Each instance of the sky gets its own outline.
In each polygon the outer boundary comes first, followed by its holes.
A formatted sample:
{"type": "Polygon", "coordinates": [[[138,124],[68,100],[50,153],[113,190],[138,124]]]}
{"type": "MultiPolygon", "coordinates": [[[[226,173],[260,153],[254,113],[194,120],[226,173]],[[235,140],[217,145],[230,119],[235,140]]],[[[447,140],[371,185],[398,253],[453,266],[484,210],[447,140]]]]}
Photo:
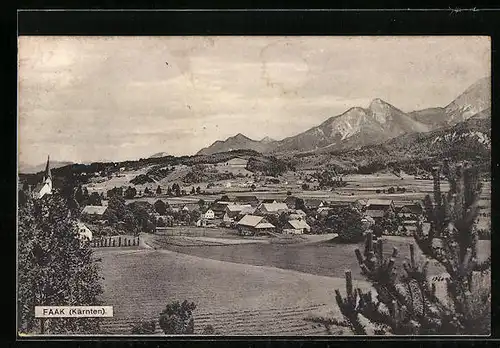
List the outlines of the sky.
{"type": "Polygon", "coordinates": [[[354,106],[367,107],[372,99],[380,98],[404,111],[412,111],[430,107],[445,106],[480,78],[490,75],[490,41],[488,37],[340,37],[180,37],[66,37],[20,36],[18,42],[18,151],[20,163],[34,165],[44,162],[49,153],[52,160],[82,162],[135,159],[148,157],[157,152],[165,152],[172,155],[191,155],[214,142],[241,133],[257,141],[267,136],[277,140],[300,133],[354,106]]]}

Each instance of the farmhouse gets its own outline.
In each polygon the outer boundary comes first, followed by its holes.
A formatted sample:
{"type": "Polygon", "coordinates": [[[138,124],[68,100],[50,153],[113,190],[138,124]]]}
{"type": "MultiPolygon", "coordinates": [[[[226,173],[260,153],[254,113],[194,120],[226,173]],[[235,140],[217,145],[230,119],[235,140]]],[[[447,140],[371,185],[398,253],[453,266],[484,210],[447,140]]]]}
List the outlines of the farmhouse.
{"type": "Polygon", "coordinates": [[[255,211],[255,207],[254,209],[250,204],[244,205],[232,204],[234,205],[227,205],[226,208],[225,213],[223,217],[223,222],[224,222],[226,226],[228,226],[235,222],[235,218],[236,219],[242,215],[251,214],[255,211]]]}
{"type": "Polygon", "coordinates": [[[324,216],[328,214],[328,211],[332,210],[334,208],[328,207],[321,207],[317,209],[317,213],[321,215],[325,215],[324,216]]]}
{"type": "Polygon", "coordinates": [[[300,210],[292,210],[292,211],[289,216],[289,220],[300,220],[305,219],[307,215],[303,211],[299,209],[300,210]]]}
{"type": "Polygon", "coordinates": [[[375,221],[376,222],[381,220],[384,216],[386,212],[387,211],[381,210],[373,210],[367,209],[365,212],[365,216],[369,217],[375,221]]]}
{"type": "Polygon", "coordinates": [[[196,203],[188,203],[183,206],[181,210],[191,212],[195,211],[199,211],[200,209],[199,205],[196,203]]]}
{"type": "Polygon", "coordinates": [[[225,213],[226,209],[227,206],[233,203],[229,202],[223,202],[217,201],[219,202],[214,202],[210,207],[210,208],[214,213],[215,218],[217,218],[219,219],[223,217],[225,213]]]}
{"type": "Polygon", "coordinates": [[[263,203],[269,204],[272,203],[270,204],[275,203],[280,203],[277,200],[273,199],[264,199],[260,202],[263,203]]]}
{"type": "Polygon", "coordinates": [[[215,214],[213,210],[209,208],[203,210],[201,216],[202,219],[208,219],[210,220],[215,218],[215,214]]]}
{"type": "Polygon", "coordinates": [[[92,241],[93,235],[92,236],[92,231],[83,223],[80,221],[78,221],[77,224],[78,231],[79,235],[79,239],[83,241],[87,240],[88,241],[92,241]]]}
{"type": "Polygon", "coordinates": [[[247,214],[237,223],[238,232],[242,235],[253,235],[266,234],[275,230],[275,226],[269,223],[264,217],[247,214]]]}
{"type": "Polygon", "coordinates": [[[300,209],[297,209],[293,212],[296,214],[305,218],[307,215],[304,211],[300,209]]]}
{"type": "Polygon", "coordinates": [[[87,205],[83,210],[81,214],[81,215],[86,216],[91,216],[95,218],[102,219],[108,207],[106,206],[99,206],[87,205]]]}
{"type": "Polygon", "coordinates": [[[305,199],[304,202],[305,207],[309,209],[315,210],[324,206],[325,205],[323,201],[318,199],[305,199]]]}
{"type": "Polygon", "coordinates": [[[260,202],[258,198],[255,196],[236,196],[234,200],[235,203],[238,204],[249,204],[253,207],[254,207],[258,206],[260,202]]]}
{"type": "Polygon", "coordinates": [[[354,202],[344,201],[332,201],[328,203],[328,207],[335,208],[339,208],[343,209],[351,207],[354,205],[354,202]]]}
{"type": "Polygon", "coordinates": [[[289,210],[288,206],[284,203],[261,203],[257,209],[258,212],[262,214],[279,214],[283,212],[287,212],[289,210]]]}
{"type": "Polygon", "coordinates": [[[311,227],[309,226],[305,220],[291,220],[286,223],[286,224],[283,230],[284,233],[299,234],[308,233],[311,231],[311,227]]]}
{"type": "Polygon", "coordinates": [[[394,211],[394,204],[393,200],[373,199],[369,199],[366,205],[368,211],[369,210],[381,210],[385,211],[392,210],[394,211]]]}
{"type": "Polygon", "coordinates": [[[401,217],[409,217],[413,215],[419,216],[423,214],[423,208],[421,204],[419,203],[412,202],[401,206],[399,210],[398,211],[398,215],[401,217]]]}

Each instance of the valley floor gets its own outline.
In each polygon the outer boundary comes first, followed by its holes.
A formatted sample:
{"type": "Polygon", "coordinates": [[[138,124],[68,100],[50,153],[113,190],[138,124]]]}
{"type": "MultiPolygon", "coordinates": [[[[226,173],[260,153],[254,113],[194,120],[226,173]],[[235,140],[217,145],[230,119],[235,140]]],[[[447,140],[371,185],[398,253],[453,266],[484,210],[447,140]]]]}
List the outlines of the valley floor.
{"type": "MultiPolygon", "coordinates": [[[[327,335],[325,328],[304,320],[309,316],[327,313],[331,316],[341,317],[334,298],[335,288],[345,292],[344,270],[351,268],[355,286],[368,289],[369,285],[360,274],[354,252],[357,245],[345,245],[328,242],[310,245],[272,245],[257,244],[186,247],[163,245],[164,249],[151,249],[147,240],[141,237],[141,246],[133,248],[95,248],[95,256],[102,259],[101,267],[104,280],[103,304],[114,306],[114,317],[105,320],[102,326],[104,332],[111,334],[129,334],[133,324],[142,320],[157,320],[160,313],[168,302],[188,300],[198,304],[194,313],[196,333],[200,334],[206,325],[212,325],[220,335],[327,335]]],[[[398,246],[403,257],[407,255],[406,247],[411,241],[407,238],[389,237],[385,251],[390,252],[392,246],[398,246]]],[[[489,242],[481,242],[482,258],[489,254],[489,242]]],[[[430,264],[430,275],[442,274],[442,269],[430,264]]],[[[347,334],[339,328],[329,334],[347,334]]],[[[157,334],[162,332],[157,324],[157,334]]]]}

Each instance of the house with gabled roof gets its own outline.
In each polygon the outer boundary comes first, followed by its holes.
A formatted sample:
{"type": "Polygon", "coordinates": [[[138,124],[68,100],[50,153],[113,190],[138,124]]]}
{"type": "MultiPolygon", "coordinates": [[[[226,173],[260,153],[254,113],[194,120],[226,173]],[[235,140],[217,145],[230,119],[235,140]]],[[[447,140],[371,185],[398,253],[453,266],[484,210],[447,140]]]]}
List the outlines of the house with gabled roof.
{"type": "Polygon", "coordinates": [[[222,219],[225,213],[227,205],[228,206],[234,204],[231,202],[224,202],[218,201],[216,202],[215,202],[210,205],[210,209],[214,212],[215,218],[222,219]]]}
{"type": "Polygon", "coordinates": [[[186,203],[188,204],[184,204],[181,210],[191,212],[196,211],[200,211],[200,207],[198,203],[186,203]]]}
{"type": "Polygon", "coordinates": [[[206,209],[202,209],[201,213],[201,217],[202,219],[206,219],[211,220],[215,218],[215,212],[210,208],[204,208],[206,209]]]}
{"type": "Polygon", "coordinates": [[[263,216],[259,216],[247,214],[236,224],[238,230],[241,235],[255,235],[266,234],[269,232],[274,232],[275,226],[268,222],[263,216]]]}
{"type": "Polygon", "coordinates": [[[223,221],[226,226],[230,226],[232,224],[239,218],[243,215],[249,214],[253,214],[255,210],[252,206],[248,204],[244,205],[236,204],[232,204],[234,205],[227,205],[226,208],[225,213],[223,217],[223,221]]]}
{"type": "Polygon", "coordinates": [[[263,203],[258,206],[257,211],[262,214],[280,214],[284,212],[288,212],[289,210],[288,206],[284,203],[263,203]]]}
{"type": "Polygon", "coordinates": [[[373,199],[369,199],[367,203],[366,210],[364,214],[372,218],[376,222],[383,218],[387,213],[394,210],[394,204],[393,200],[373,199]]]}
{"type": "Polygon", "coordinates": [[[93,237],[92,231],[82,222],[81,221],[77,221],[78,234],[78,238],[82,241],[92,241],[93,237]]]}
{"type": "Polygon", "coordinates": [[[243,195],[241,196],[236,196],[233,201],[237,204],[250,204],[250,205],[255,207],[259,205],[260,201],[259,200],[256,196],[252,195],[248,196],[243,195]]]}
{"type": "Polygon", "coordinates": [[[262,203],[271,204],[276,203],[280,203],[275,199],[264,199],[260,202],[262,203]]]}
{"type": "Polygon", "coordinates": [[[304,206],[309,209],[314,210],[315,210],[321,207],[325,206],[325,202],[324,204],[323,200],[317,199],[305,199],[304,202],[304,206]]]}
{"type": "Polygon", "coordinates": [[[81,215],[85,216],[94,217],[99,219],[103,218],[104,215],[108,208],[107,206],[100,206],[89,205],[85,206],[81,213],[81,215]]]}
{"type": "Polygon", "coordinates": [[[366,204],[367,210],[387,210],[391,209],[394,210],[394,202],[393,200],[379,199],[369,199],[366,204]]]}
{"type": "Polygon", "coordinates": [[[311,227],[309,226],[305,220],[301,219],[302,220],[291,220],[287,221],[283,230],[283,233],[299,234],[308,233],[311,231],[311,227]]]}

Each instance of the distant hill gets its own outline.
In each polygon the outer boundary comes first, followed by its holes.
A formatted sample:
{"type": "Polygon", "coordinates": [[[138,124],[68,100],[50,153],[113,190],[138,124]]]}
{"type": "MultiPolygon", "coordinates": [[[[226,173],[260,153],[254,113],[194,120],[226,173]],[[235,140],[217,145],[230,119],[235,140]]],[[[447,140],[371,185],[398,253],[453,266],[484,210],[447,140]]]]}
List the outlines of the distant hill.
{"type": "MultiPolygon", "coordinates": [[[[45,170],[46,162],[41,163],[37,165],[30,165],[25,163],[19,162],[19,165],[18,169],[20,173],[27,174],[32,174],[40,172],[45,170]]],[[[65,167],[63,166],[74,164],[74,162],[66,161],[56,161],[50,160],[50,166],[52,169],[56,168],[65,167]]]]}
{"type": "Polygon", "coordinates": [[[448,125],[448,116],[445,111],[445,108],[441,107],[436,107],[434,108],[429,108],[408,113],[409,116],[414,119],[429,126],[433,129],[439,128],[448,125]]]}
{"type": "Polygon", "coordinates": [[[237,150],[251,150],[256,151],[262,153],[268,152],[270,146],[273,142],[271,139],[267,138],[262,139],[261,141],[253,140],[240,133],[237,134],[237,135],[230,137],[223,141],[217,141],[208,147],[202,149],[198,151],[197,155],[206,155],[213,154],[221,152],[227,152],[237,150]]]}
{"type": "Polygon", "coordinates": [[[264,144],[269,144],[277,141],[273,139],[267,136],[260,140],[260,142],[264,144]]]}
{"type": "Polygon", "coordinates": [[[156,153],[150,156],[149,158],[160,158],[169,156],[169,154],[165,152],[160,152],[156,153]]]}

